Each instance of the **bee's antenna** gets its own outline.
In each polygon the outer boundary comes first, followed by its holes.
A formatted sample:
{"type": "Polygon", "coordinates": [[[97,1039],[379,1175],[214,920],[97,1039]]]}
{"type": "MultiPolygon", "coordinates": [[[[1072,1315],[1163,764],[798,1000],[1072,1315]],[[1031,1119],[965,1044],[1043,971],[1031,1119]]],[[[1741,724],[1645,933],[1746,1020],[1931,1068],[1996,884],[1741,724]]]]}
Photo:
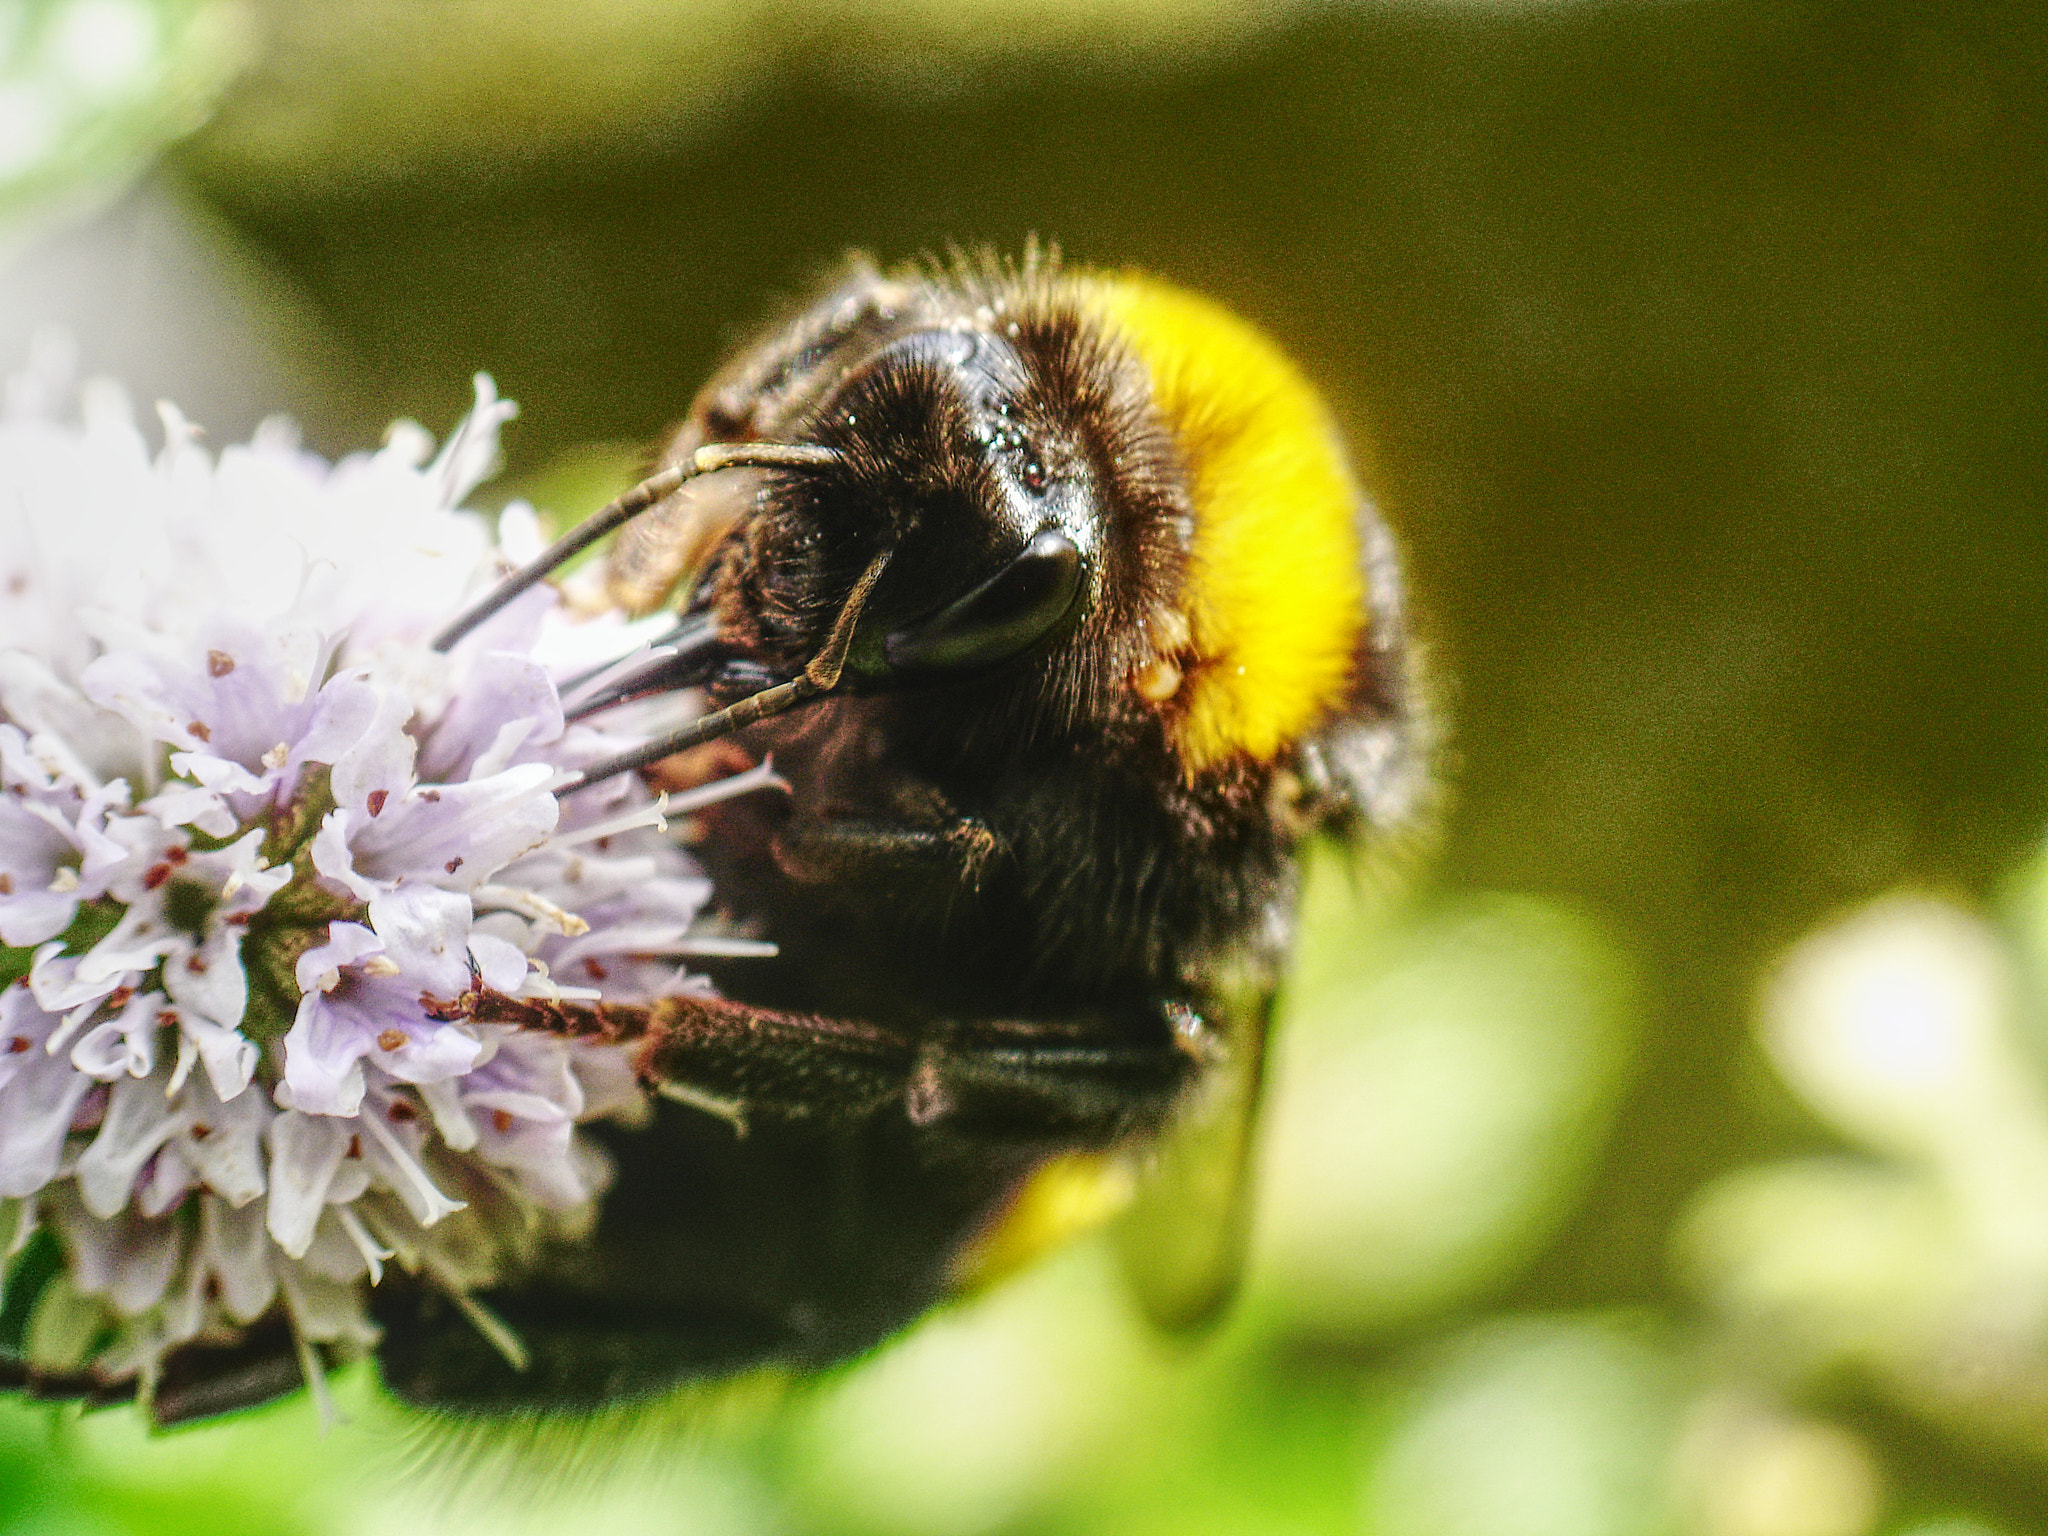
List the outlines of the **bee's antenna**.
{"type": "Polygon", "coordinates": [[[862,608],[890,558],[886,551],[872,562],[851,591],[820,651],[798,676],[746,697],[725,708],[703,715],[668,735],[576,770],[576,776],[556,789],[558,795],[570,794],[623,773],[642,768],[676,753],[722,737],[751,724],[827,694],[838,685],[862,608]]]}
{"type": "Polygon", "coordinates": [[[523,593],[599,539],[665,499],[689,479],[731,468],[806,469],[839,463],[837,451],[821,446],[762,443],[701,445],[687,461],[649,477],[560,538],[532,562],[508,576],[479,601],[443,628],[432,640],[432,649],[444,652],[523,593]]]}
{"type": "Polygon", "coordinates": [[[719,645],[722,630],[711,614],[695,614],[680,622],[663,637],[620,658],[591,669],[558,685],[565,721],[572,723],[649,694],[702,685],[717,669],[725,652],[719,645]]]}

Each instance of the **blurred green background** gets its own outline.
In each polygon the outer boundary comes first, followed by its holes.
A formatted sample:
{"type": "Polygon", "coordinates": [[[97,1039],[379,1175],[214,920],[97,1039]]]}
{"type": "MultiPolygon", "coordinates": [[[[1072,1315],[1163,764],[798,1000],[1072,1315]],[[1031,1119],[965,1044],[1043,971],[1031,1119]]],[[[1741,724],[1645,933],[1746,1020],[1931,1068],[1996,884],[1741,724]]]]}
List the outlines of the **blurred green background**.
{"type": "Polygon", "coordinates": [[[482,368],[523,405],[503,483],[566,515],[601,501],[724,353],[855,247],[886,258],[1043,235],[1083,262],[1138,265],[1210,291],[1269,327],[1328,389],[1408,550],[1415,605],[1449,725],[1442,827],[1405,881],[1356,883],[1320,867],[1269,1113],[1251,1290],[1220,1335],[1195,1348],[1150,1339],[1128,1313],[1101,1245],[1076,1247],[823,1382],[750,1385],[589,1433],[461,1448],[349,1384],[350,1421],[323,1438],[303,1404],[154,1440],[130,1417],[0,1405],[0,1529],[50,1536],[108,1532],[1369,1533],[1380,1536],[2011,1536],[2048,1528],[2048,876],[2032,861],[2048,820],[2048,430],[2048,13],[2041,6],[1870,1],[918,0],[0,0],[0,360],[61,321],[85,358],[234,438],[282,407],[329,453],[373,443],[395,415],[446,430],[482,368]]]}

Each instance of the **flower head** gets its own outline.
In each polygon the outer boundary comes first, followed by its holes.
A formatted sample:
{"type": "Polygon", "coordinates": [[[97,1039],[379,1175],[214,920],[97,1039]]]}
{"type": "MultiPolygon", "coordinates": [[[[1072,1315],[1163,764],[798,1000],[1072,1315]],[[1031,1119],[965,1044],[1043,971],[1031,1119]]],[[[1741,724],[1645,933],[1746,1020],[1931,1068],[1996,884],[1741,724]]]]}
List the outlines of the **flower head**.
{"type": "MultiPolygon", "coordinates": [[[[495,459],[497,429],[512,412],[479,377],[475,409],[437,454],[419,429],[400,425],[380,452],[326,465],[276,423],[216,456],[166,407],[163,448],[152,455],[118,391],[89,386],[76,421],[53,411],[49,371],[11,386],[0,434],[0,961],[0,1242],[58,1244],[63,1262],[43,1302],[97,1311],[91,1343],[31,1343],[29,1365],[150,1391],[167,1357],[189,1343],[221,1343],[281,1312],[310,1371],[373,1340],[364,1294],[397,1261],[464,1302],[535,1224],[587,1222],[608,1166],[577,1125],[641,1108],[621,1051],[474,1021],[478,992],[638,1000],[700,985],[682,969],[708,889],[641,786],[624,779],[563,800],[553,792],[568,770],[640,739],[564,722],[556,669],[637,640],[616,617],[575,626],[539,587],[443,656],[426,639],[497,559],[486,522],[458,505],[495,459]]],[[[773,781],[764,769],[706,793],[744,792],[773,781]]],[[[522,535],[532,515],[515,506],[506,525],[522,535]]]]}

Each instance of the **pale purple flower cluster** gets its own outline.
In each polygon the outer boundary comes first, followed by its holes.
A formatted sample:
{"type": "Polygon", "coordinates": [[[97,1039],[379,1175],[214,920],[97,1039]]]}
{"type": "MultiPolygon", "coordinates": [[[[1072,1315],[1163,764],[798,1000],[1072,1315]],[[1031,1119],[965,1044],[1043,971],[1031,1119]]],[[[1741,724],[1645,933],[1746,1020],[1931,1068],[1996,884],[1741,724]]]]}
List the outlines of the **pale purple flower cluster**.
{"type": "MultiPolygon", "coordinates": [[[[55,1233],[65,1262],[39,1298],[25,1344],[33,1366],[150,1383],[166,1353],[191,1340],[221,1342],[281,1308],[317,1386],[317,1345],[344,1356],[374,1339],[363,1294],[396,1261],[464,1303],[536,1229],[588,1222],[607,1167],[577,1123],[643,1109],[622,1051],[470,1021],[463,1002],[478,991],[638,1000],[694,986],[679,957],[735,943],[693,933],[709,890],[631,778],[558,801],[562,770],[617,749],[622,737],[564,723],[554,669],[633,643],[617,619],[572,625],[540,588],[443,657],[423,643],[493,560],[480,518],[454,510],[492,460],[504,408],[480,379],[477,409],[435,459],[418,429],[398,428],[382,453],[326,467],[274,426],[215,460],[167,413],[165,449],[152,457],[118,398],[90,395],[78,426],[49,407],[57,391],[36,377],[13,385],[1,432],[0,525],[0,945],[20,977],[0,993],[0,1248],[18,1253],[38,1229],[55,1233]]],[[[769,783],[765,770],[714,788],[705,798],[769,783]]]]}

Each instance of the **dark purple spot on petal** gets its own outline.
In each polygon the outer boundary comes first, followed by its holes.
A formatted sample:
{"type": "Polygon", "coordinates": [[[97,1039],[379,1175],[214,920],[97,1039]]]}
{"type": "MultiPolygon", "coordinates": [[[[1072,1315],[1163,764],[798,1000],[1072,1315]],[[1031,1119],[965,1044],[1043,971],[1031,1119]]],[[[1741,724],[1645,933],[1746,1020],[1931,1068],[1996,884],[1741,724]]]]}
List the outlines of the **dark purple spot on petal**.
{"type": "Polygon", "coordinates": [[[181,845],[176,845],[167,849],[165,853],[165,860],[174,866],[181,866],[189,860],[189,849],[181,845]]]}
{"type": "Polygon", "coordinates": [[[452,875],[459,869],[464,861],[458,856],[447,861],[444,865],[444,871],[452,875]]]}
{"type": "Polygon", "coordinates": [[[439,803],[441,796],[438,791],[431,789],[422,789],[420,793],[422,799],[428,803],[439,803]]]}
{"type": "Polygon", "coordinates": [[[172,866],[168,863],[159,863],[149,868],[143,875],[142,882],[146,890],[157,890],[171,878],[172,866]]]}
{"type": "Polygon", "coordinates": [[[74,1113],[71,1123],[71,1130],[78,1132],[88,1131],[98,1126],[104,1118],[110,1091],[105,1083],[96,1084],[82,1099],[74,1113]]]}
{"type": "Polygon", "coordinates": [[[388,799],[388,791],[380,788],[370,791],[367,797],[367,807],[369,815],[373,818],[379,816],[388,799]]]}
{"type": "Polygon", "coordinates": [[[398,1124],[408,1124],[418,1119],[418,1112],[405,1100],[395,1100],[389,1105],[388,1116],[391,1121],[398,1124]]]}
{"type": "Polygon", "coordinates": [[[10,1054],[19,1054],[24,1053],[31,1049],[32,1042],[28,1038],[18,1035],[10,1038],[7,1044],[7,1049],[10,1054]]]}
{"type": "Polygon", "coordinates": [[[191,1126],[188,1134],[196,1141],[203,1141],[212,1134],[212,1128],[208,1125],[196,1122],[191,1126]]]}
{"type": "Polygon", "coordinates": [[[500,1134],[507,1134],[511,1131],[514,1122],[513,1117],[509,1112],[503,1109],[497,1109],[492,1112],[491,1119],[494,1129],[500,1134]]]}

